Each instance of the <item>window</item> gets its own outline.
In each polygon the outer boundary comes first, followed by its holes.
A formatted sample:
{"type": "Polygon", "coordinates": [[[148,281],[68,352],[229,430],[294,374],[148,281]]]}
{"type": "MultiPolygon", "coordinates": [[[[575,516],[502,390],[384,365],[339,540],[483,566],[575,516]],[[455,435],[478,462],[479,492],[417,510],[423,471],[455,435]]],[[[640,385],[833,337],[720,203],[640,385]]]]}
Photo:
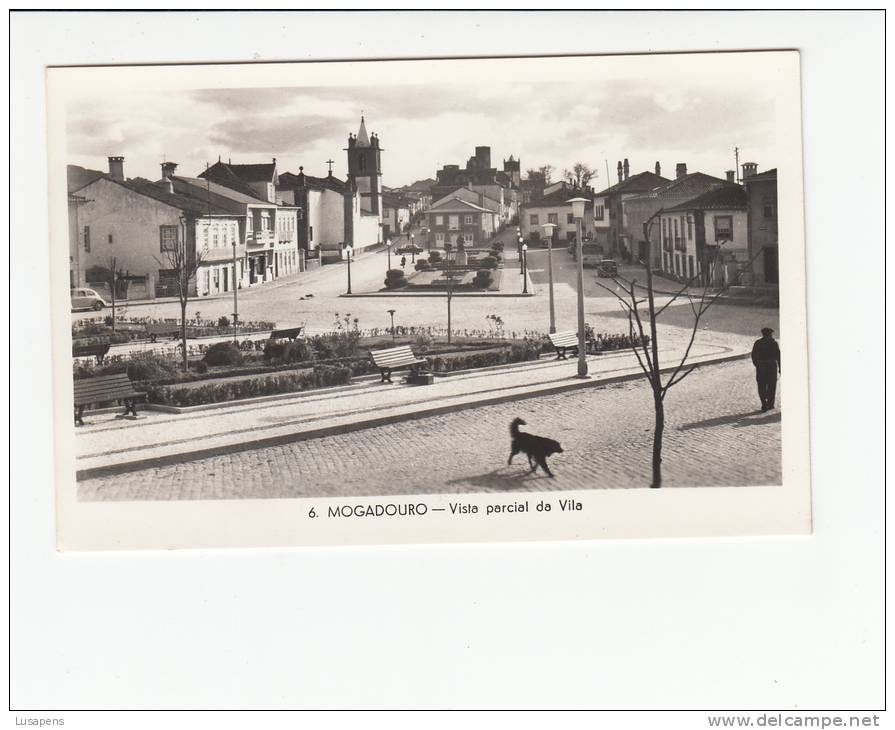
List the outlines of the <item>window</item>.
{"type": "Polygon", "coordinates": [[[366,155],[362,153],[358,156],[359,171],[366,171],[366,155]]]}
{"type": "Polygon", "coordinates": [[[439,226],[440,226],[444,225],[443,216],[441,215],[436,215],[434,218],[434,225],[439,226]]]}
{"type": "Polygon", "coordinates": [[[253,226],[254,218],[253,213],[249,212],[246,217],[247,225],[246,227],[247,233],[251,233],[253,230],[253,226]]]}
{"type": "Polygon", "coordinates": [[[313,235],[314,237],[313,229],[314,231],[313,226],[309,226],[309,241],[313,241],[313,235]]]}
{"type": "Polygon", "coordinates": [[[715,234],[715,241],[732,240],[732,216],[714,216],[715,234]]]}
{"type": "Polygon", "coordinates": [[[474,219],[473,215],[465,215],[464,218],[464,224],[467,225],[473,225],[474,223],[474,219]]]}
{"type": "Polygon", "coordinates": [[[203,248],[207,249],[209,242],[209,230],[210,226],[207,223],[203,228],[202,232],[203,244],[203,248]]]}
{"type": "Polygon", "coordinates": [[[109,233],[111,234],[108,234],[108,242],[110,245],[113,244],[113,234],[109,233]]]}
{"type": "Polygon", "coordinates": [[[567,216],[567,223],[572,225],[575,221],[574,216],[572,213],[568,213],[567,216]]]}
{"type": "Polygon", "coordinates": [[[459,227],[459,216],[455,215],[449,215],[449,230],[457,230],[459,227]]]}
{"type": "Polygon", "coordinates": [[[763,217],[766,219],[772,219],[776,217],[773,203],[765,202],[763,206],[763,217]]]}
{"type": "Polygon", "coordinates": [[[177,226],[171,225],[162,225],[160,228],[160,250],[163,252],[176,250],[177,242],[177,226]]]}
{"type": "Polygon", "coordinates": [[[600,221],[604,220],[604,205],[597,205],[595,208],[595,219],[600,221]]]}
{"type": "Polygon", "coordinates": [[[539,216],[535,214],[534,215],[530,215],[530,224],[531,226],[535,226],[539,225],[539,216]]]}
{"type": "Polygon", "coordinates": [[[437,244],[440,244],[444,242],[444,233],[438,231],[435,235],[435,240],[437,244]]]}
{"type": "Polygon", "coordinates": [[[554,213],[550,213],[549,215],[548,213],[548,223],[554,224],[558,224],[558,214],[554,213]]]}
{"type": "Polygon", "coordinates": [[[213,228],[212,243],[212,248],[218,248],[219,244],[219,226],[215,223],[213,228]]]}
{"type": "Polygon", "coordinates": [[[692,231],[693,227],[693,221],[692,217],[688,216],[687,219],[687,239],[692,241],[693,239],[692,231]]]}
{"type": "Polygon", "coordinates": [[[85,225],[84,230],[84,250],[89,253],[91,249],[90,242],[90,227],[85,225]]]}

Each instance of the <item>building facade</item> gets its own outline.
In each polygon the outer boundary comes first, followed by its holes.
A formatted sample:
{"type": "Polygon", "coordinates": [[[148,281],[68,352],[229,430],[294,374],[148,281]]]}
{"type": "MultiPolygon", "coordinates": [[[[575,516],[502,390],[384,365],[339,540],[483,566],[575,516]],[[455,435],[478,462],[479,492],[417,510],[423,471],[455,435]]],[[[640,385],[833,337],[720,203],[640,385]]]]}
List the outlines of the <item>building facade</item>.
{"type": "Polygon", "coordinates": [[[572,198],[583,197],[591,201],[585,207],[584,217],[582,221],[582,240],[594,240],[596,236],[594,215],[593,194],[589,189],[581,190],[571,189],[566,185],[538,199],[531,201],[522,208],[520,215],[520,229],[525,240],[545,238],[544,224],[551,223],[557,226],[553,231],[554,240],[574,241],[577,235],[577,224],[572,215],[572,206],[567,201],[572,198]]]}
{"type": "Polygon", "coordinates": [[[497,230],[497,211],[465,200],[459,197],[446,197],[434,203],[427,212],[428,220],[427,244],[429,248],[444,248],[446,244],[458,247],[484,247],[497,230]]]}
{"type": "Polygon", "coordinates": [[[662,211],[659,217],[661,249],[661,270],[682,281],[693,281],[713,286],[737,283],[748,262],[747,207],[747,194],[741,186],[726,184],[691,200],[662,211]]]}
{"type": "Polygon", "coordinates": [[[742,178],[748,197],[748,245],[752,284],[758,286],[775,286],[779,284],[779,261],[777,207],[777,170],[775,168],[762,173],[758,173],[742,178]]]}

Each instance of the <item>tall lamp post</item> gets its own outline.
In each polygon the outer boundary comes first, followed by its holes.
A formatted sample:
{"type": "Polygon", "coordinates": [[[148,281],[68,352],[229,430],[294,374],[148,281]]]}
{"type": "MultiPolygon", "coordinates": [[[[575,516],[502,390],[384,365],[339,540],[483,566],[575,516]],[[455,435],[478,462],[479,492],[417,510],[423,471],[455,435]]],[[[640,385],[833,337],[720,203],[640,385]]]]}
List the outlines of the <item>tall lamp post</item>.
{"type": "Polygon", "coordinates": [[[521,234],[517,237],[517,252],[520,263],[520,276],[522,273],[522,259],[523,255],[522,251],[523,241],[521,234]]]}
{"type": "Polygon", "coordinates": [[[395,334],[394,315],[396,310],[392,309],[386,310],[390,316],[391,320],[391,333],[393,341],[395,341],[395,334]]]}
{"type": "Polygon", "coordinates": [[[412,263],[415,263],[415,249],[414,238],[415,238],[413,233],[410,234],[411,253],[412,259],[412,263]]]}
{"type": "Polygon", "coordinates": [[[578,309],[578,349],[579,353],[578,362],[578,378],[587,378],[588,369],[586,359],[586,349],[584,309],[583,263],[582,240],[582,222],[584,215],[585,206],[589,201],[584,198],[578,197],[566,201],[572,208],[573,217],[576,222],[576,233],[577,239],[576,243],[577,257],[577,281],[578,295],[577,299],[578,309]]]}
{"type": "Polygon", "coordinates": [[[521,249],[522,247],[522,264],[523,290],[523,294],[528,294],[527,285],[527,251],[528,247],[527,244],[523,243],[521,249]]]}
{"type": "Polygon", "coordinates": [[[237,238],[234,233],[233,242],[233,286],[234,304],[233,319],[234,343],[238,343],[238,297],[237,293],[239,287],[237,277],[237,238]]]}
{"type": "Polygon", "coordinates": [[[387,265],[388,270],[391,270],[391,261],[390,257],[391,249],[391,242],[389,238],[386,238],[387,256],[388,256],[387,265]]]}
{"type": "Polygon", "coordinates": [[[352,294],[351,285],[351,262],[353,250],[352,246],[350,244],[346,246],[347,262],[347,294],[352,294]]]}
{"type": "Polygon", "coordinates": [[[554,291],[552,260],[552,252],[553,232],[557,224],[549,223],[542,224],[547,238],[548,248],[548,275],[549,297],[549,333],[556,333],[555,320],[554,291]]]}

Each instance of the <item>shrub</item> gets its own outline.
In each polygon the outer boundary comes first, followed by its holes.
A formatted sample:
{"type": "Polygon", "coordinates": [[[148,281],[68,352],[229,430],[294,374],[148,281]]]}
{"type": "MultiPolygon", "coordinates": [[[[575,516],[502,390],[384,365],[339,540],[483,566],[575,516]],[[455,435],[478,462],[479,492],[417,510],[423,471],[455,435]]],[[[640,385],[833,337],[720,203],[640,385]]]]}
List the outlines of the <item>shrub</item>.
{"type": "Polygon", "coordinates": [[[481,269],[476,272],[473,284],[478,287],[485,288],[491,285],[492,279],[492,273],[486,269],[481,269]]]}
{"type": "Polygon", "coordinates": [[[217,322],[217,326],[221,328],[225,328],[229,327],[231,323],[229,317],[223,315],[219,317],[217,322]]]}
{"type": "Polygon", "coordinates": [[[419,271],[420,270],[425,270],[429,266],[427,258],[426,260],[421,258],[416,261],[415,265],[415,269],[419,271]]]}
{"type": "Polygon", "coordinates": [[[497,269],[497,259],[492,256],[486,256],[482,261],[482,267],[489,269],[497,269]]]}
{"type": "Polygon", "coordinates": [[[303,340],[298,340],[289,342],[273,342],[269,341],[265,344],[263,357],[266,362],[285,363],[306,362],[314,359],[314,352],[311,346],[303,340]]]}
{"type": "Polygon", "coordinates": [[[132,355],[130,361],[125,363],[126,371],[132,380],[141,381],[149,381],[172,377],[180,370],[178,362],[170,357],[163,356],[153,353],[137,353],[132,355]]]}
{"type": "Polygon", "coordinates": [[[392,269],[387,271],[386,279],[384,281],[386,288],[393,289],[402,287],[407,284],[404,273],[401,269],[392,269]]]}
{"type": "Polygon", "coordinates": [[[417,349],[421,352],[426,352],[432,344],[433,338],[431,334],[421,331],[416,336],[414,342],[417,349]]]}
{"type": "Polygon", "coordinates": [[[432,250],[429,255],[429,260],[431,264],[438,263],[442,258],[440,251],[436,250],[432,250]]]}
{"type": "Polygon", "coordinates": [[[514,343],[508,346],[489,350],[441,355],[430,358],[432,370],[436,372],[446,372],[499,365],[534,360],[538,359],[541,349],[539,342],[526,340],[520,343],[514,343]]]}
{"type": "Polygon", "coordinates": [[[235,380],[211,381],[199,386],[191,387],[174,385],[150,387],[147,392],[150,402],[164,405],[189,406],[228,401],[282,393],[297,392],[314,388],[346,384],[350,382],[351,374],[350,368],[343,366],[323,366],[305,370],[248,377],[235,380]]]}
{"type": "Polygon", "coordinates": [[[191,363],[191,367],[201,374],[207,373],[208,369],[207,363],[203,360],[199,360],[191,363]]]}
{"type": "Polygon", "coordinates": [[[231,342],[219,342],[210,346],[206,352],[203,359],[208,366],[240,365],[244,359],[242,353],[236,345],[231,342]]]}

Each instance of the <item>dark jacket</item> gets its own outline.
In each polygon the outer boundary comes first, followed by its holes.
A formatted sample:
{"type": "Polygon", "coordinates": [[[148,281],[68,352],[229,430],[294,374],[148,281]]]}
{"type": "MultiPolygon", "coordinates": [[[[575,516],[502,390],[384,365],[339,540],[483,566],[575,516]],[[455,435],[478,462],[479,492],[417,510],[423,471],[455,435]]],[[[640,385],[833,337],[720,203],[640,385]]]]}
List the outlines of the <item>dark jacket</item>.
{"type": "Polygon", "coordinates": [[[778,369],[780,368],[780,352],[778,344],[772,337],[763,337],[754,343],[751,355],[752,361],[754,365],[775,363],[778,369]]]}

